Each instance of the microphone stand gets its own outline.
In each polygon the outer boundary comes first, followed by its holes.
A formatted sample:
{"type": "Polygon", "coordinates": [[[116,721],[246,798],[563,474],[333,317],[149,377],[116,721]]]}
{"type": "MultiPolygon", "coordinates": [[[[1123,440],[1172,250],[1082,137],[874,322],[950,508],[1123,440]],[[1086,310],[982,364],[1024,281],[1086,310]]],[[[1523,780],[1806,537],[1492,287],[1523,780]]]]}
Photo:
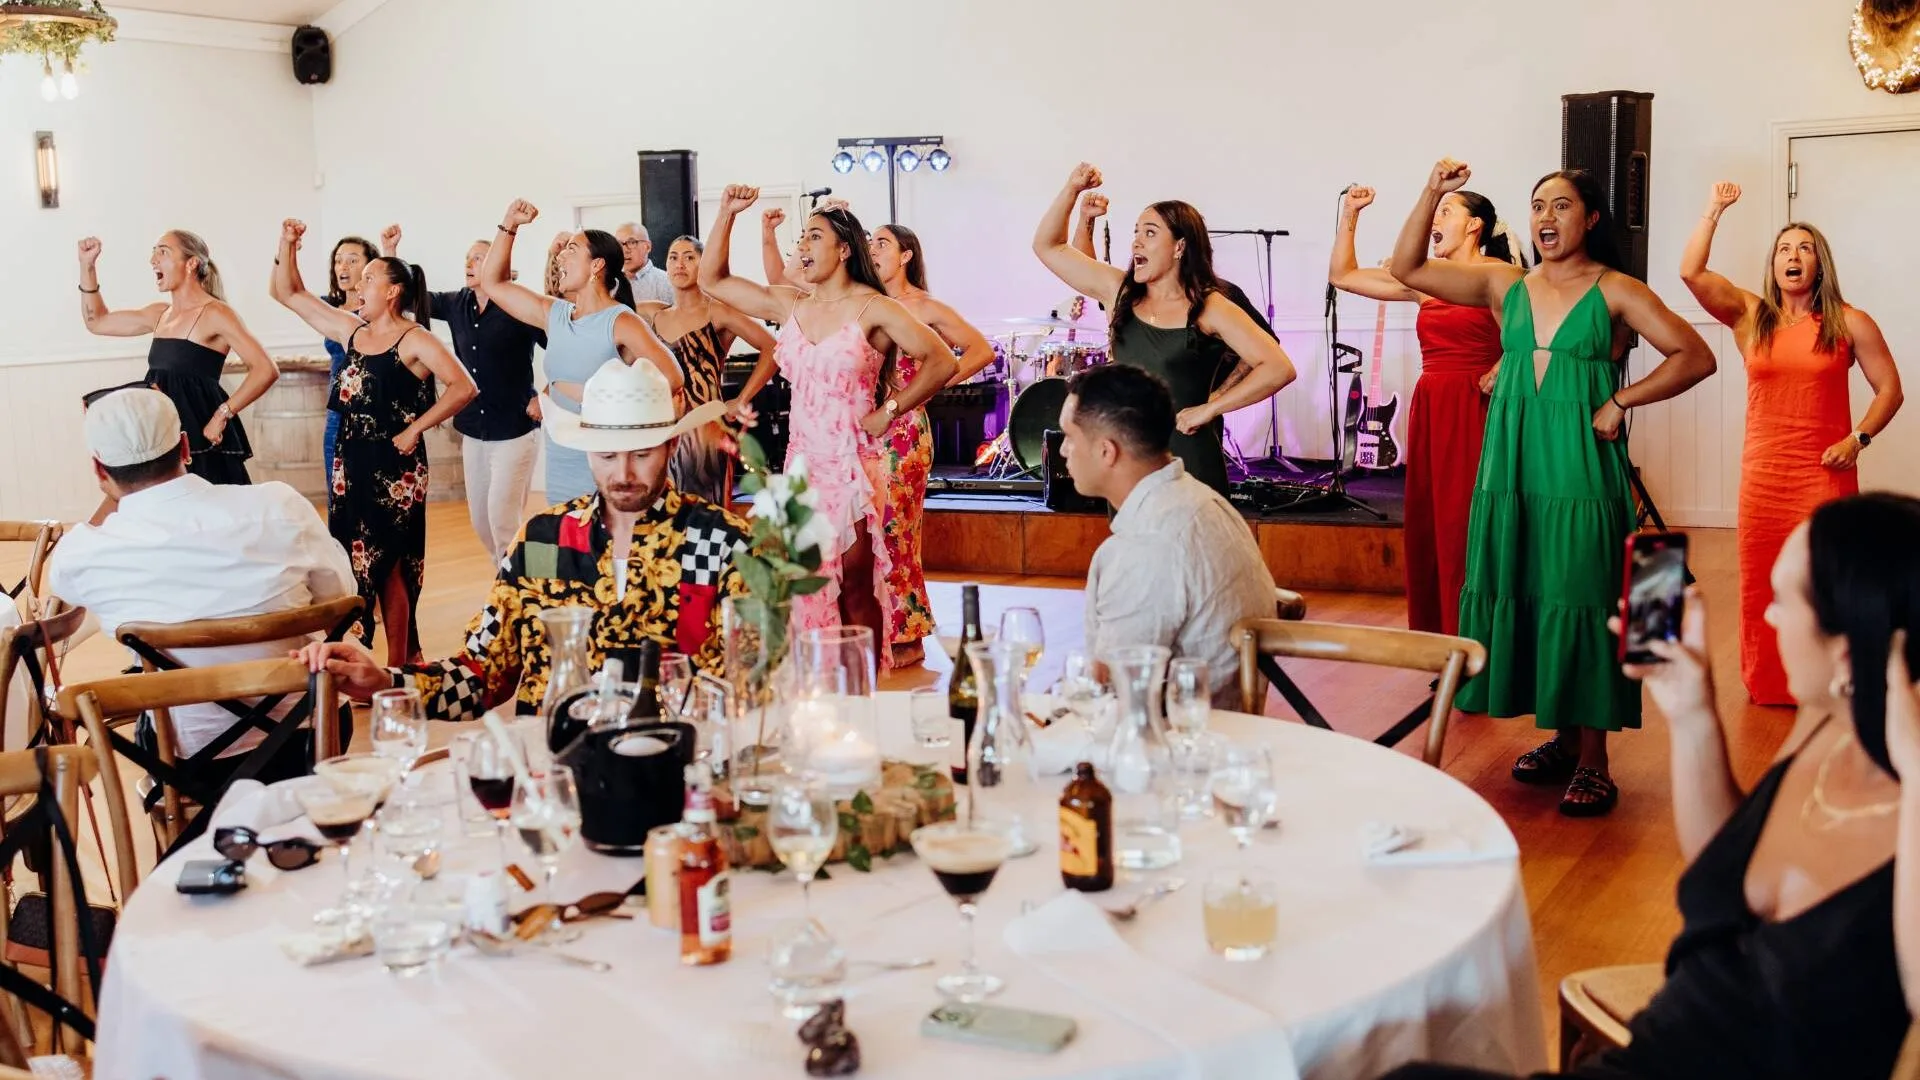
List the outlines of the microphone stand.
{"type": "MultiPolygon", "coordinates": [[[[1255,236],[1263,242],[1265,274],[1261,282],[1266,318],[1270,330],[1275,318],[1273,259],[1273,242],[1276,237],[1290,236],[1290,231],[1282,229],[1226,229],[1208,231],[1211,236],[1255,236]]],[[[1269,397],[1270,421],[1268,461],[1278,464],[1290,472],[1301,473],[1301,469],[1282,454],[1278,426],[1277,394],[1269,397]]]]}

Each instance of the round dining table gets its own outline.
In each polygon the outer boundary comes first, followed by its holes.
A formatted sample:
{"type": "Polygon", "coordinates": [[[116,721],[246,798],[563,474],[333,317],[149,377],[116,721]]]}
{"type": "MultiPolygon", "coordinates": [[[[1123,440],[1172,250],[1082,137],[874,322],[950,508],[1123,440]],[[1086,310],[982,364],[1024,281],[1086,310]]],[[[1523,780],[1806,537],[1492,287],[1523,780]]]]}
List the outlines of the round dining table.
{"type": "MultiPolygon", "coordinates": [[[[1123,878],[1112,892],[1087,898],[1111,908],[1170,878],[1186,883],[1117,920],[1066,892],[1049,842],[1064,775],[1042,779],[1022,814],[1042,834],[1039,852],[1007,863],[978,904],[979,963],[1006,983],[992,1004],[1071,1017],[1077,1034],[1057,1052],[1024,1052],[927,1036],[921,1022],[940,1002],[934,979],[958,966],[964,936],[954,904],[910,852],[877,860],[866,874],[836,863],[812,887],[812,913],[844,946],[851,964],[842,997],[867,1078],[1153,1077],[1370,1078],[1407,1061],[1429,1060],[1521,1074],[1547,1066],[1530,923],[1512,834],[1489,804],[1452,777],[1398,751],[1289,721],[1215,711],[1208,726],[1229,739],[1269,745],[1278,787],[1278,823],[1241,851],[1220,821],[1204,818],[1181,825],[1183,859],[1169,870],[1123,878]],[[1269,955],[1231,963],[1208,949],[1201,899],[1209,876],[1238,868],[1277,884],[1278,937],[1269,955]],[[1388,856],[1366,847],[1382,826],[1399,826],[1419,841],[1388,856]],[[930,967],[888,971],[882,961],[931,957],[930,967]]],[[[677,934],[645,919],[589,919],[565,951],[611,964],[599,973],[533,953],[487,957],[462,944],[422,974],[400,978],[371,956],[302,967],[282,947],[342,892],[341,862],[329,854],[316,867],[277,873],[255,854],[247,888],[232,896],[184,896],[173,887],[184,861],[212,856],[206,837],[160,864],[127,902],[111,948],[101,1000],[94,1075],[102,1080],[513,1078],[651,1076],[737,1080],[804,1077],[805,1048],[768,991],[768,944],[800,915],[801,891],[790,874],[736,870],[732,894],[733,954],[727,964],[682,967],[677,934]]],[[[536,861],[514,840],[468,837],[445,762],[419,769],[421,791],[445,791],[446,875],[491,845],[538,876],[536,861]]],[[[561,899],[632,886],[644,876],[641,861],[574,849],[563,858],[555,887],[561,899]]],[[[913,743],[907,695],[879,693],[875,713],[887,756],[930,763],[954,753],[913,743]]]]}

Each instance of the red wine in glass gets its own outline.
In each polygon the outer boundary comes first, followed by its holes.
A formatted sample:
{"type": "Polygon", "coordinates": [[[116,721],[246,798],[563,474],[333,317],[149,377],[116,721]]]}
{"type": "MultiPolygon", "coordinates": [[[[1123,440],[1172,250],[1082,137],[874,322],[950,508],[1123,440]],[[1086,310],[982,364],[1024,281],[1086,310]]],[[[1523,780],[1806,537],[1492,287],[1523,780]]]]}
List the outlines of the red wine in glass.
{"type": "Polygon", "coordinates": [[[515,777],[509,776],[495,778],[491,777],[469,776],[470,786],[479,804],[496,818],[504,820],[508,817],[515,788],[515,777]]]}

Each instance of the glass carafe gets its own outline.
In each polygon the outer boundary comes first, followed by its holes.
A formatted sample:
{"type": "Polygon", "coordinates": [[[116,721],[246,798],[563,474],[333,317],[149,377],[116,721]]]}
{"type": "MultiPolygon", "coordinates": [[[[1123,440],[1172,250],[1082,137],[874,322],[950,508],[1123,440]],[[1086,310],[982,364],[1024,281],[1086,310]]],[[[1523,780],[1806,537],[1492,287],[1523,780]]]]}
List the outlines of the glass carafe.
{"type": "Polygon", "coordinates": [[[556,711],[569,697],[591,684],[589,649],[594,610],[583,606],[567,606],[542,610],[538,616],[543,625],[549,652],[548,676],[541,707],[541,715],[545,723],[549,746],[555,753],[565,746],[552,746],[556,735],[566,736],[564,717],[556,711]],[[556,716],[562,721],[563,731],[555,732],[556,716]]]}
{"type": "Polygon", "coordinates": [[[1113,797],[1114,857],[1116,865],[1133,870],[1159,870],[1180,862],[1181,852],[1171,759],[1161,709],[1163,687],[1171,653],[1165,646],[1137,646],[1116,649],[1104,656],[1118,699],[1118,716],[1110,745],[1106,781],[1113,797]]]}
{"type": "Polygon", "coordinates": [[[1034,749],[1024,718],[1020,692],[1029,650],[1024,645],[985,641],[965,647],[979,690],[979,712],[967,751],[969,823],[990,822],[1005,830],[1011,844],[1010,857],[1030,855],[1038,849],[1037,839],[1052,835],[1053,801],[1037,798],[1038,782],[1034,749]],[[1036,808],[1048,812],[1044,821],[1035,818],[1036,808]]]}

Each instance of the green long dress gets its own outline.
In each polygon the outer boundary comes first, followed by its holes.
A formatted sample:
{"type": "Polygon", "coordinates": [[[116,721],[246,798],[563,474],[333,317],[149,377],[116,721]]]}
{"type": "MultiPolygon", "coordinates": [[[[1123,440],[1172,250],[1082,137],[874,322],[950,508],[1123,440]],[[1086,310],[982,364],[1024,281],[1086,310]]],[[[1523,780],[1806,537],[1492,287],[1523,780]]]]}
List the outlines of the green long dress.
{"type": "Polygon", "coordinates": [[[1505,295],[1502,332],[1503,360],[1491,398],[1480,465],[1471,506],[1465,587],[1461,597],[1460,633],[1488,647],[1487,669],[1463,687],[1456,701],[1462,711],[1508,717],[1534,714],[1539,728],[1587,727],[1611,731],[1640,726],[1641,688],[1621,675],[1615,639],[1606,626],[1621,587],[1625,540],[1635,526],[1625,443],[1600,441],[1591,428],[1592,416],[1615,390],[1618,367],[1612,358],[1612,323],[1597,281],[1571,308],[1547,348],[1552,358],[1536,388],[1534,357],[1537,339],[1528,290],[1521,279],[1505,295]]]}

